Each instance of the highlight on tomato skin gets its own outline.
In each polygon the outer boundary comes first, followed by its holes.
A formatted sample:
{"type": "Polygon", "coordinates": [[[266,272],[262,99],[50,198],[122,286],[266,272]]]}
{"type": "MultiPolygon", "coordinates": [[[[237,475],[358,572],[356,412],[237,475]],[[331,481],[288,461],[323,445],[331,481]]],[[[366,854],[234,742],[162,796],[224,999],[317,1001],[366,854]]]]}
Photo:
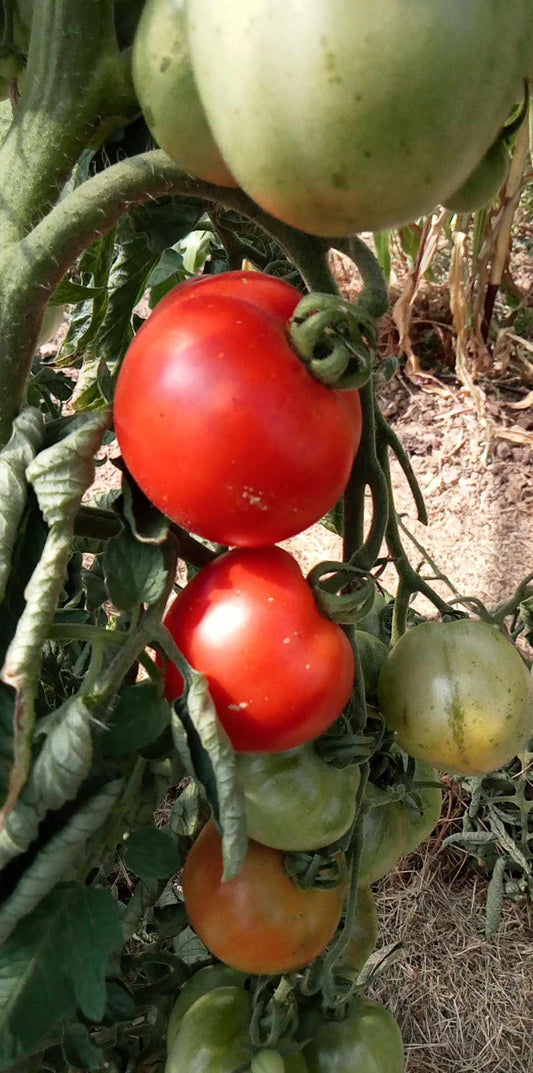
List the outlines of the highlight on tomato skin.
{"type": "Polygon", "coordinates": [[[172,520],[202,537],[227,546],[258,546],[273,544],[298,533],[320,519],[343,495],[360,442],[363,421],[358,391],[340,392],[318,382],[308,371],[288,340],[288,323],[302,295],[285,281],[256,272],[230,272],[181,283],[162,300],[131,342],[118,377],[114,403],[115,430],[126,466],[149,500],[172,520]]]}
{"type": "Polygon", "coordinates": [[[221,839],[212,818],[206,825],[187,856],[183,876],[183,892],[189,921],[199,937],[213,954],[229,966],[243,972],[257,974],[274,974],[294,971],[310,963],[325,949],[337,929],[341,916],[346,889],[345,885],[324,889],[300,889],[283,868],[284,853],[251,840],[241,871],[232,881],[222,882],[222,862],[221,839]]]}
{"type": "MultiPolygon", "coordinates": [[[[210,691],[220,720],[237,752],[282,752],[315,739],[328,728],[341,713],[352,691],[355,671],[353,651],[344,630],[321,613],[294,557],[279,547],[231,550],[204,568],[175,599],[164,621],[181,652],[193,667],[207,676],[210,691]]],[[[183,693],[183,679],[174,664],[168,662],[165,682],[166,696],[171,702],[183,693]]]]}

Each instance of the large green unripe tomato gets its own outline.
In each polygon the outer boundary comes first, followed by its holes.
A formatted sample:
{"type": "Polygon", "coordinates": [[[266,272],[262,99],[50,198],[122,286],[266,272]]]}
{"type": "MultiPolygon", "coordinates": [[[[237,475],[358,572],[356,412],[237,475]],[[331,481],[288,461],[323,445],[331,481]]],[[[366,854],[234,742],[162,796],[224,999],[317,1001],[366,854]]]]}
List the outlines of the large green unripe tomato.
{"type": "Polygon", "coordinates": [[[457,214],[465,214],[475,212],[493,202],[505,181],[509,167],[509,153],[505,138],[501,137],[493,144],[472,173],[457,191],[445,200],[444,207],[457,214]]]}
{"type": "Polygon", "coordinates": [[[365,812],[363,820],[363,846],[360,863],[360,881],[364,884],[371,884],[385,876],[404,855],[407,840],[408,824],[407,810],[400,802],[388,800],[384,792],[368,782],[365,792],[365,812]]]}
{"type": "Polygon", "coordinates": [[[363,847],[360,865],[360,880],[365,884],[376,882],[388,873],[402,857],[406,856],[431,834],[439,820],[442,806],[442,790],[437,786],[417,787],[416,782],[438,782],[437,772],[428,765],[418,761],[415,771],[413,792],[419,805],[419,812],[400,799],[391,800],[385,791],[368,782],[365,792],[365,802],[366,810],[363,821],[363,847]]]}
{"type": "Polygon", "coordinates": [[[410,222],[442,202],[466,180],[490,146],[522,90],[533,47],[533,6],[529,0],[309,0],[304,5],[276,0],[187,0],[187,29],[196,83],[215,139],[232,174],[255,201],[274,216],[304,231],[331,236],[387,228],[410,222]]]}
{"type": "Polygon", "coordinates": [[[299,1034],[301,1039],[312,1037],[303,1050],[308,1066],[309,1073],[404,1073],[404,1050],[399,1028],[391,1012],[385,1007],[370,999],[354,1001],[347,1017],[342,1021],[327,1021],[317,1009],[305,1014],[301,1019],[299,1034]]]}
{"type": "Polygon", "coordinates": [[[250,994],[237,987],[225,986],[209,992],[197,1000],[186,1013],[173,1043],[169,1048],[165,1073],[241,1073],[263,1068],[266,1073],[308,1073],[305,1059],[300,1055],[283,1058],[274,1051],[260,1051],[254,1056],[249,1033],[249,1026],[252,1014],[252,1000],[250,994]]]}
{"type": "Polygon", "coordinates": [[[265,845],[288,851],[309,851],[334,843],[350,828],[355,817],[356,795],[360,780],[360,771],[356,765],[340,770],[322,760],[311,744],[281,753],[261,754],[237,754],[237,775],[244,789],[247,829],[249,836],[265,845]]]}
{"type": "Polygon", "coordinates": [[[424,623],[413,628],[401,638],[391,652],[383,668],[379,685],[380,707],[388,726],[397,732],[398,742],[405,751],[439,769],[466,775],[484,775],[506,765],[526,743],[533,730],[533,685],[526,667],[517,651],[497,628],[482,622],[463,619],[441,623],[424,623]]]}
{"type": "Polygon", "coordinates": [[[185,1015],[195,1002],[204,995],[220,987],[240,987],[247,977],[237,971],[223,964],[216,964],[201,969],[192,976],[182,987],[174,1005],[167,1026],[167,1050],[170,1050],[180,1028],[185,1015]]]}
{"type": "Polygon", "coordinates": [[[156,142],[176,162],[188,172],[202,179],[226,186],[237,185],[224,163],[213,138],[196,88],[188,50],[184,21],[184,0],[146,0],[135,38],[133,56],[133,77],[135,89],[148,126],[156,142]]]}
{"type": "MultiPolygon", "coordinates": [[[[411,853],[419,844],[427,839],[436,826],[440,818],[442,809],[442,789],[438,786],[430,786],[422,787],[414,786],[414,791],[420,802],[420,812],[401,804],[407,810],[408,822],[404,855],[411,853]]],[[[437,772],[430,766],[421,762],[416,763],[415,782],[439,782],[437,772]]]]}
{"type": "Polygon", "coordinates": [[[356,978],[376,946],[379,926],[375,898],[370,887],[359,885],[357,894],[354,923],[350,938],[339,967],[343,975],[352,978],[356,978]]]}

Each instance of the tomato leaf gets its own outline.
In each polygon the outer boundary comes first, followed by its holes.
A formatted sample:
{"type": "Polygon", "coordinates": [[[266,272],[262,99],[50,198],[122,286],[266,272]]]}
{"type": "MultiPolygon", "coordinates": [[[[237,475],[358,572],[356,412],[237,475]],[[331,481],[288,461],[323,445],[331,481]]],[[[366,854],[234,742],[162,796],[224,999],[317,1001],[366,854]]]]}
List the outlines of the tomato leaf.
{"type": "Polygon", "coordinates": [[[104,1063],[104,1052],[93,1043],[87,1027],[78,1022],[65,1025],[62,1044],[63,1055],[68,1066],[76,1069],[91,1070],[101,1068],[104,1063]]]}
{"type": "Polygon", "coordinates": [[[5,1068],[26,1056],[46,1038],[62,1018],[70,1016],[78,1005],[86,1018],[99,1021],[104,1013],[107,998],[105,976],[109,955],[123,943],[117,904],[109,892],[69,882],[57,885],[18,926],[0,950],[0,1069],[5,1068]]]}
{"type": "Polygon", "coordinates": [[[11,565],[11,559],[27,497],[26,470],[40,446],[44,435],[44,426],[42,417],[36,409],[26,408],[15,419],[10,440],[0,452],[0,601],[4,596],[11,565]]]}
{"type": "Polygon", "coordinates": [[[103,755],[111,757],[120,756],[138,750],[155,741],[169,725],[171,712],[168,702],[159,696],[155,686],[147,681],[124,689],[110,723],[108,732],[103,735],[101,748],[103,755]]]}
{"type": "Polygon", "coordinates": [[[111,979],[106,982],[107,991],[105,1011],[101,1021],[106,1025],[113,1025],[131,1020],[135,1014],[136,1005],[132,995],[123,983],[119,980],[111,979]]]}
{"type": "Polygon", "coordinates": [[[6,795],[9,783],[9,775],[13,761],[13,740],[14,694],[12,689],[0,682],[0,801],[6,795]]]}
{"type": "Polygon", "coordinates": [[[183,862],[170,836],[154,827],[145,827],[131,833],[125,843],[125,851],[124,856],[126,867],[144,880],[159,879],[166,878],[177,872],[183,862]]]}
{"type": "Polygon", "coordinates": [[[193,773],[204,787],[209,802],[221,831],[225,881],[237,876],[247,851],[247,843],[244,800],[244,794],[237,777],[235,754],[227,735],[218,719],[205,676],[194,672],[185,702],[178,703],[173,710],[172,725],[175,744],[186,763],[186,758],[180,745],[183,727],[185,731],[193,773]]]}
{"type": "Polygon", "coordinates": [[[69,874],[81,855],[90,836],[97,832],[104,824],[116,802],[123,785],[120,779],[106,785],[102,791],[91,798],[41,850],[19,880],[13,892],[0,907],[0,945],[6,940],[20,920],[29,914],[59,881],[69,874]]]}
{"type": "Polygon", "coordinates": [[[0,834],[0,870],[12,858],[26,851],[37,832],[40,822],[49,809],[57,809],[75,797],[82,782],[88,774],[92,759],[92,747],[90,721],[90,714],[81,696],[69,699],[52,717],[53,723],[35,763],[30,777],[15,807],[6,818],[0,834]]]}
{"type": "Polygon", "coordinates": [[[159,545],[167,538],[169,530],[169,523],[167,518],[155,507],[149,501],[130,475],[123,473],[122,482],[122,491],[124,502],[124,515],[129,524],[132,531],[139,541],[159,545]]]}
{"type": "Polygon", "coordinates": [[[166,571],[162,553],[158,547],[138,541],[129,530],[124,530],[121,534],[109,542],[104,557],[104,568],[108,590],[112,601],[118,610],[130,610],[142,603],[151,605],[157,602],[164,590],[166,581],[166,571]]]}

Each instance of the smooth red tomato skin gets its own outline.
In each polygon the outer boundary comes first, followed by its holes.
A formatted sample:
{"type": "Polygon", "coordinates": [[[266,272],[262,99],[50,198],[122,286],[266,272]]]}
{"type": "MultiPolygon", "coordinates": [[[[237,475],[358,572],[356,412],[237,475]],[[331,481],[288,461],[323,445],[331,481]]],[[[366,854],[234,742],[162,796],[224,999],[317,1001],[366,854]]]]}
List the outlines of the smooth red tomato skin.
{"type": "Polygon", "coordinates": [[[188,529],[212,541],[235,546],[257,546],[278,542],[303,530],[326,513],[343,494],[361,437],[361,410],[358,392],[335,392],[311,377],[287,339],[287,323],[302,295],[285,282],[253,272],[223,274],[180,285],[167,295],[143,326],[129,348],[118,379],[114,411],[117,436],[126,465],[145,494],[162,512],[188,529]]]}
{"type": "MultiPolygon", "coordinates": [[[[350,695],[354,677],[354,657],[349,641],[341,628],[322,615],[296,561],[282,548],[237,549],[220,557],[199,573],[173,603],[164,622],[192,667],[206,675],[219,718],[238,752],[281,752],[316,738],[338,717],[350,695]]],[[[183,679],[175,666],[169,663],[166,679],[167,699],[174,700],[183,690],[183,679]]]]}
{"type": "Polygon", "coordinates": [[[221,841],[214,822],[210,820],[194,844],[186,860],[183,876],[183,892],[190,923],[209,950],[228,965],[243,972],[257,974],[273,974],[293,971],[311,962],[326,948],[340,921],[345,891],[344,887],[302,890],[295,885],[284,869],[282,852],[251,841],[242,869],[234,880],[223,883],[221,841]]]}

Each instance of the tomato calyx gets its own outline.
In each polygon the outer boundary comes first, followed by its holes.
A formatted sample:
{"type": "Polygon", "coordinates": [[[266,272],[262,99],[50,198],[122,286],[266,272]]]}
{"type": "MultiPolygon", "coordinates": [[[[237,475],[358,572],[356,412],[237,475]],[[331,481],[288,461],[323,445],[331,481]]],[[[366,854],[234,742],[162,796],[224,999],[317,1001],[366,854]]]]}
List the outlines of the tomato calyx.
{"type": "Polygon", "coordinates": [[[287,975],[280,978],[264,977],[259,979],[253,990],[253,1010],[250,1026],[250,1038],[253,1046],[261,1051],[275,1047],[276,1051],[283,1055],[289,1055],[301,1049],[301,1045],[296,1043],[293,1036],[298,1024],[298,1010],[293,988],[287,975]]]}
{"type": "Polygon", "coordinates": [[[339,296],[327,294],[314,293],[305,296],[297,306],[292,318],[289,331],[290,341],[311,375],[324,384],[337,390],[353,391],[362,387],[368,382],[372,372],[372,347],[375,343],[375,322],[367,313],[339,296]]]}
{"type": "MultiPolygon", "coordinates": [[[[326,850],[319,852],[301,852],[286,854],[284,861],[285,869],[296,885],[304,890],[311,889],[330,889],[346,884],[348,876],[348,869],[345,854],[336,848],[334,851],[326,850]]],[[[345,841],[345,836],[341,841],[345,841]]]]}
{"type": "Polygon", "coordinates": [[[307,581],[313,589],[315,599],[321,611],[331,620],[340,624],[357,624],[368,614],[374,603],[376,591],[376,583],[374,577],[368,572],[347,563],[325,561],[314,567],[307,576],[307,581]],[[338,591],[349,587],[349,592],[338,591]]]}

